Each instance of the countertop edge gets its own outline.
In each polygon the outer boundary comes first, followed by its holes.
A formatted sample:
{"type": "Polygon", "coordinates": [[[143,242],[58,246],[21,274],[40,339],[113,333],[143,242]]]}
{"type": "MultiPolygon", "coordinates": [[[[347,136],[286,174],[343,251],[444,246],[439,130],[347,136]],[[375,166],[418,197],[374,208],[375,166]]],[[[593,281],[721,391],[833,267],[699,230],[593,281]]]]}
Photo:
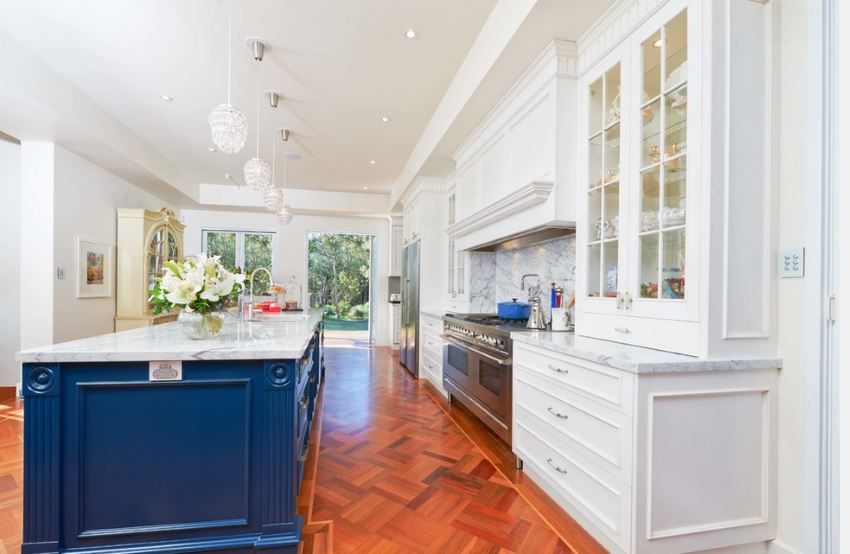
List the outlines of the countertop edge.
{"type": "MultiPolygon", "coordinates": [[[[308,346],[317,326],[323,320],[320,316],[310,323],[305,323],[304,333],[294,333],[289,340],[303,334],[299,346],[294,348],[290,345],[279,349],[264,347],[257,350],[240,350],[229,348],[225,345],[216,346],[213,339],[206,341],[197,341],[198,349],[180,349],[156,351],[121,351],[115,352],[93,351],[89,352],[68,350],[42,351],[41,348],[49,349],[62,344],[34,348],[16,352],[15,360],[22,364],[40,363],[115,362],[144,362],[170,360],[191,361],[222,361],[245,360],[275,360],[292,359],[300,357],[308,346]]],[[[109,334],[70,341],[66,344],[70,344],[119,333],[107,333],[109,334]]],[[[175,322],[165,325],[177,325],[175,322]]],[[[138,331],[134,329],[126,332],[138,331]]]]}
{"type": "MultiPolygon", "coordinates": [[[[553,343],[527,332],[515,332],[510,335],[514,343],[520,343],[563,354],[634,374],[673,373],[782,369],[782,358],[756,358],[702,359],[667,361],[636,361],[602,352],[595,352],[589,349],[553,343]]],[[[661,356],[687,356],[599,339],[588,339],[608,343],[604,346],[612,348],[637,349],[649,355],[656,352],[661,356]]]]}

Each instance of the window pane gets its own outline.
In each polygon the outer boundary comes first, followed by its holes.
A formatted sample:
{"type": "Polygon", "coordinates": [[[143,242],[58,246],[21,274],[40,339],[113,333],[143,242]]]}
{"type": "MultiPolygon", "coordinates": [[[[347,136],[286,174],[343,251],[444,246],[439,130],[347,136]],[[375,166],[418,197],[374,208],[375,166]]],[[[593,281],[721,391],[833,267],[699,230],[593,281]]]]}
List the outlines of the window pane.
{"type": "Polygon", "coordinates": [[[227,269],[232,270],[236,268],[236,232],[216,232],[210,231],[206,233],[207,239],[207,255],[211,256],[216,255],[221,256],[221,262],[227,269]]]}
{"type": "Polygon", "coordinates": [[[599,297],[601,294],[600,287],[601,283],[600,276],[601,254],[601,244],[596,244],[588,247],[587,278],[587,295],[590,297],[599,297]]]}
{"type": "Polygon", "coordinates": [[[660,71],[661,47],[662,43],[660,30],[642,44],[643,58],[643,64],[644,86],[642,104],[658,96],[660,92],[660,71]]]}
{"type": "Polygon", "coordinates": [[[685,299],[685,229],[679,229],[663,233],[663,279],[661,297],[669,299],[685,299]]]}
{"type": "Polygon", "coordinates": [[[647,299],[657,299],[659,295],[658,284],[658,266],[659,246],[657,233],[645,235],[640,237],[640,297],[647,299]]]}
{"type": "Polygon", "coordinates": [[[686,68],[687,54],[687,14],[684,10],[667,24],[665,29],[666,35],[666,43],[665,47],[666,57],[665,91],[687,80],[686,68]]]}
{"type": "MultiPolygon", "coordinates": [[[[272,270],[272,234],[253,234],[245,233],[244,238],[245,266],[245,271],[249,274],[260,267],[272,270]]],[[[270,283],[268,276],[265,272],[259,272],[254,279],[254,290],[255,294],[267,294],[270,283]]]]}

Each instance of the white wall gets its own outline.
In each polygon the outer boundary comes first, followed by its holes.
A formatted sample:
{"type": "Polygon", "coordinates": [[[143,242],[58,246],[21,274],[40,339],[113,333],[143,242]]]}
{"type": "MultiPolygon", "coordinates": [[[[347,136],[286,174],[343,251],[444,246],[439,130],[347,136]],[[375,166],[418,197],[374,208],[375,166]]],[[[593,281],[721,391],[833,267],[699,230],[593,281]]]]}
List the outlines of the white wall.
{"type": "MultiPolygon", "coordinates": [[[[805,296],[806,279],[780,279],[778,284],[780,303],[778,317],[778,355],[784,360],[779,380],[778,506],[777,542],[772,547],[779,552],[809,552],[803,542],[808,513],[806,507],[807,492],[805,488],[806,456],[813,453],[807,452],[805,423],[807,410],[816,410],[816,406],[806,406],[806,376],[818,373],[819,368],[806,366],[804,314],[817,300],[805,296]]],[[[805,216],[807,156],[805,139],[809,104],[807,94],[806,70],[808,61],[807,26],[808,0],[778,0],[777,64],[779,153],[776,170],[779,198],[779,249],[806,245],[806,220],[805,216]]]]}
{"type": "Polygon", "coordinates": [[[22,256],[20,267],[20,303],[22,307],[20,321],[20,347],[24,349],[53,343],[53,242],[54,238],[53,211],[53,186],[54,144],[47,142],[34,142],[24,141],[21,145],[20,230],[20,249],[22,256]]]}
{"type": "Polygon", "coordinates": [[[4,271],[0,271],[0,304],[3,308],[4,316],[0,329],[0,386],[12,386],[19,381],[19,364],[13,359],[20,346],[20,328],[19,324],[20,312],[20,273],[17,269],[20,265],[20,163],[21,149],[20,145],[0,139],[0,194],[7,206],[4,215],[0,220],[0,249],[5,255],[4,271]]]}
{"type": "Polygon", "coordinates": [[[279,225],[275,214],[200,210],[181,210],[186,227],[184,233],[184,248],[187,255],[196,254],[202,251],[202,229],[221,229],[271,231],[276,233],[276,254],[274,280],[283,280],[294,274],[306,293],[307,273],[307,234],[313,232],[356,233],[377,235],[377,258],[379,262],[376,271],[377,287],[375,333],[377,344],[384,346],[390,344],[389,310],[387,284],[390,261],[390,223],[387,217],[339,217],[304,215],[295,215],[288,226],[279,225]]]}
{"type": "Polygon", "coordinates": [[[157,210],[167,205],[164,201],[65,149],[57,147],[55,151],[54,174],[54,266],[65,268],[65,280],[54,279],[54,304],[53,341],[58,342],[113,332],[115,311],[115,262],[113,253],[113,279],[112,296],[101,298],[76,298],[76,236],[83,236],[107,241],[116,245],[116,208],[125,207],[157,210]]]}

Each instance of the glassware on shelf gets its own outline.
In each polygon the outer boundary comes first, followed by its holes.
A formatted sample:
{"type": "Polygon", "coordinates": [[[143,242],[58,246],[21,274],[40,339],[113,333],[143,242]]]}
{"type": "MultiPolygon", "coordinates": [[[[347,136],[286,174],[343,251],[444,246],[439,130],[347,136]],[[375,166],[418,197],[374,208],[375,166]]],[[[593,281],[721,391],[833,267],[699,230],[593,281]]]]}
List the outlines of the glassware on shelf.
{"type": "Polygon", "coordinates": [[[659,229],[659,219],[657,211],[645,211],[641,213],[641,231],[645,232],[657,230],[659,229]]]}

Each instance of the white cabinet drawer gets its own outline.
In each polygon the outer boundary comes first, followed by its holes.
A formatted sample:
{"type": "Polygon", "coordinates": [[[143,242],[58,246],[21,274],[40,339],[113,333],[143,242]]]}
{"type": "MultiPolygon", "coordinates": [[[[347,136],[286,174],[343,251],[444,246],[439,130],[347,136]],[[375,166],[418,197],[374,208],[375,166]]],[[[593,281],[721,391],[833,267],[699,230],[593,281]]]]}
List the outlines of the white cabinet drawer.
{"type": "Polygon", "coordinates": [[[420,321],[421,329],[424,332],[432,332],[438,335],[442,334],[443,327],[441,318],[436,318],[421,313],[420,321]]]}
{"type": "Polygon", "coordinates": [[[628,414],[632,414],[633,404],[632,392],[633,388],[633,375],[629,373],[549,351],[514,342],[514,368],[521,371],[520,367],[532,370],[583,395],[628,414]]]}
{"type": "Polygon", "coordinates": [[[578,315],[577,325],[582,335],[616,342],[689,355],[697,355],[699,347],[699,326],[698,322],[676,320],[644,318],[631,315],[600,314],[586,312],[578,315]]]}
{"type": "Polygon", "coordinates": [[[622,549],[627,551],[630,538],[631,488],[607,473],[594,466],[580,455],[570,450],[560,450],[547,443],[545,439],[521,423],[514,422],[514,449],[524,461],[526,471],[572,515],[583,525],[589,523],[622,549]]]}
{"type": "Polygon", "coordinates": [[[614,409],[606,407],[553,383],[534,372],[523,368],[516,368],[514,374],[514,421],[534,430],[556,449],[572,449],[580,452],[593,462],[625,483],[631,483],[632,451],[632,418],[614,409]]]}
{"type": "Polygon", "coordinates": [[[423,352],[420,361],[420,378],[427,378],[438,390],[442,390],[442,364],[432,359],[431,356],[423,352]]]}

